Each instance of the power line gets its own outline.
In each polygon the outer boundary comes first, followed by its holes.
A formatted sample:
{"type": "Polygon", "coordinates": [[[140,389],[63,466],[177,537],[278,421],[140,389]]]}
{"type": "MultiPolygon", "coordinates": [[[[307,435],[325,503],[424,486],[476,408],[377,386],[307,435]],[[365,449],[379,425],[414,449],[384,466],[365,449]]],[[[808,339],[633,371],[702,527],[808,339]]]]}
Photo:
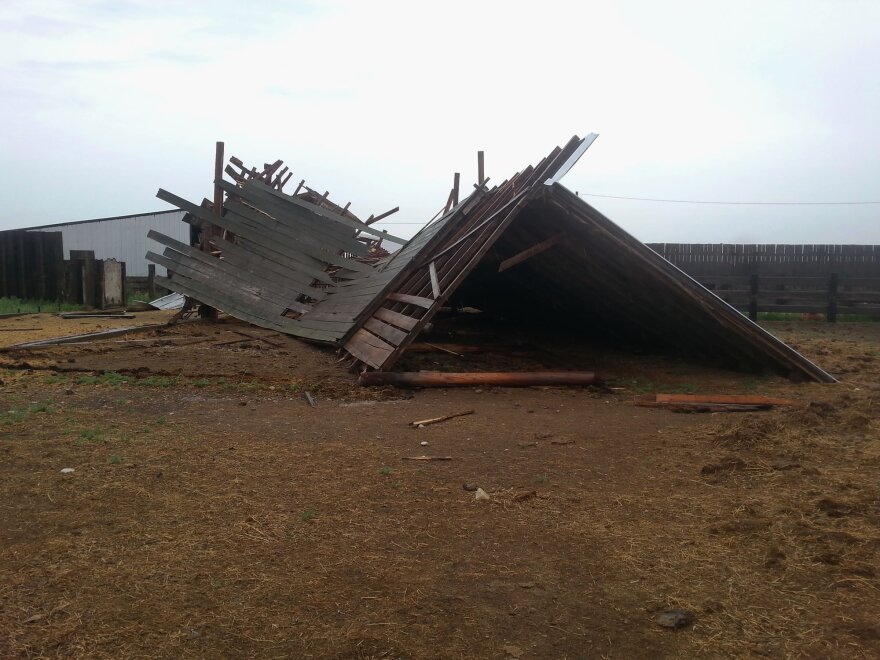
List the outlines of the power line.
{"type": "Polygon", "coordinates": [[[815,205],[830,206],[839,206],[844,205],[848,206],[859,205],[879,205],[880,201],[828,202],[763,202],[741,201],[714,201],[673,199],[621,196],[586,193],[576,193],[576,194],[585,196],[636,201],[691,204],[726,205],[759,205],[782,206],[811,206],[815,205]]]}
{"type": "MultiPolygon", "coordinates": [[[[601,198],[635,201],[669,203],[715,205],[750,206],[853,206],[880,205],[880,201],[838,201],[828,202],[824,201],[818,202],[778,202],[756,201],[722,201],[690,200],[642,197],[609,195],[576,192],[577,195],[601,198]]],[[[405,222],[397,221],[380,221],[376,224],[389,225],[423,225],[427,223],[416,221],[405,222]]]]}

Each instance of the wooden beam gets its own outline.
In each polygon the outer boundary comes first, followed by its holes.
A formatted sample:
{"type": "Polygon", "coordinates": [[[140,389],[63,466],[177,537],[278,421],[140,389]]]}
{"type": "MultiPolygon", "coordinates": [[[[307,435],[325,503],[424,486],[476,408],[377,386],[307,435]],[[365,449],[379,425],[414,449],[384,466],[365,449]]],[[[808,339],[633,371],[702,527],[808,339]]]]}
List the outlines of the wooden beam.
{"type": "Polygon", "coordinates": [[[484,175],[484,151],[477,151],[478,167],[478,185],[482,186],[485,180],[484,175]]]}
{"type": "Polygon", "coordinates": [[[567,385],[590,385],[598,382],[594,372],[461,372],[457,373],[441,372],[386,372],[376,371],[362,373],[359,380],[360,384],[365,386],[388,385],[403,387],[465,387],[477,385],[488,385],[512,387],[567,385]]]}
{"type": "Polygon", "coordinates": [[[434,300],[427,298],[394,292],[387,295],[387,299],[407,304],[419,306],[429,310],[434,303],[434,300]]]}
{"type": "Polygon", "coordinates": [[[364,223],[369,226],[399,211],[399,206],[398,206],[377,216],[372,216],[364,223]]]}
{"type": "Polygon", "coordinates": [[[541,242],[501,262],[499,266],[498,272],[502,272],[524,261],[553,247],[563,240],[565,233],[560,233],[541,242]]]}
{"type": "Polygon", "coordinates": [[[436,268],[434,260],[429,265],[429,273],[431,282],[432,290],[433,295],[435,299],[439,298],[441,294],[440,289],[438,277],[436,268]]]}

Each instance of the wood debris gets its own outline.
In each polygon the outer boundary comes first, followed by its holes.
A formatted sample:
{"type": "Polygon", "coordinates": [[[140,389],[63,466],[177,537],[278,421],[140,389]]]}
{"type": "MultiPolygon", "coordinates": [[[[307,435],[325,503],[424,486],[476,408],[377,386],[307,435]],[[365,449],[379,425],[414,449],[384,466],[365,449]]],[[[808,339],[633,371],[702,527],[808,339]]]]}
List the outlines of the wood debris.
{"type": "Polygon", "coordinates": [[[417,428],[426,426],[442,422],[459,417],[474,414],[476,410],[468,410],[465,411],[444,416],[428,419],[410,422],[410,426],[417,428]]]}
{"type": "MultiPolygon", "coordinates": [[[[364,385],[451,386],[477,384],[510,386],[594,384],[594,374],[570,372],[537,372],[530,374],[392,374],[390,370],[442,309],[456,305],[453,296],[487,282],[504,289],[505,296],[492,297],[495,312],[513,320],[571,317],[573,324],[601,322],[608,332],[686,343],[696,352],[728,357],[744,367],[769,370],[830,383],[835,378],[734,310],[559,183],[598,136],[582,137],[575,136],[541,160],[491,188],[484,173],[469,195],[459,200],[460,182],[458,174],[443,210],[409,241],[393,236],[373,225],[394,211],[371,215],[365,222],[302,180],[291,195],[282,190],[292,175],[280,160],[265,163],[261,171],[233,157],[224,171],[221,142],[215,160],[213,200],[195,204],[162,189],[156,196],[186,212],[183,219],[199,231],[198,245],[189,245],[151,230],[147,236],[163,246],[163,253],[149,252],[146,258],[170,271],[168,278],[155,277],[155,283],[261,327],[343,348],[364,385]],[[534,279],[537,295],[530,295],[520,283],[534,279]],[[565,296],[540,295],[541,289],[565,291],[565,296]],[[388,242],[402,246],[391,255],[381,245],[388,242]]],[[[427,349],[463,356],[465,352],[440,344],[424,344],[427,349]]]]}
{"type": "Polygon", "coordinates": [[[659,393],[637,396],[634,402],[638,406],[663,408],[677,412],[745,412],[767,410],[777,406],[798,406],[803,404],[793,400],[753,395],[682,394],[666,394],[659,393]]]}
{"type": "Polygon", "coordinates": [[[433,456],[421,455],[423,456],[403,457],[402,456],[402,460],[423,461],[449,461],[454,459],[450,456],[433,456]]]}

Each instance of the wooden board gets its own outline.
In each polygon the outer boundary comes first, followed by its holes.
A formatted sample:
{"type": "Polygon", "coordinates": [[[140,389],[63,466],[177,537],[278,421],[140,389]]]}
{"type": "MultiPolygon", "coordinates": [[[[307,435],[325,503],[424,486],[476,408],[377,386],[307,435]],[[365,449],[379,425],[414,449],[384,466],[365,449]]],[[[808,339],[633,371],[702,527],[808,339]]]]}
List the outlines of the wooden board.
{"type": "Polygon", "coordinates": [[[395,346],[399,345],[407,337],[407,333],[401,330],[379,320],[373,317],[364,322],[364,327],[395,346]]]}
{"type": "Polygon", "coordinates": [[[379,308],[374,313],[374,317],[396,326],[405,330],[412,330],[418,322],[417,319],[383,308],[379,308]]]}
{"type": "Polygon", "coordinates": [[[361,329],[354,333],[350,339],[345,343],[345,349],[354,356],[371,366],[377,369],[382,364],[393,351],[393,347],[383,342],[379,339],[365,330],[361,329]]]}
{"type": "Polygon", "coordinates": [[[390,293],[387,297],[388,300],[419,306],[427,309],[431,308],[434,303],[433,299],[413,295],[398,293],[390,293]]]}

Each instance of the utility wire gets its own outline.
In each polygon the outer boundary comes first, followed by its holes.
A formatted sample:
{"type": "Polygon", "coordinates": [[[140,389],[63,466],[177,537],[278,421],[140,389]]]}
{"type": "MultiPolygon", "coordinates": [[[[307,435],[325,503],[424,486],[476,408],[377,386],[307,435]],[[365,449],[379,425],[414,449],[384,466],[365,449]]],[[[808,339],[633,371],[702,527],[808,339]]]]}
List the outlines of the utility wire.
{"type": "Polygon", "coordinates": [[[844,205],[879,205],[880,201],[831,202],[775,202],[709,201],[653,198],[607,195],[586,193],[579,193],[578,191],[577,195],[604,198],[638,201],[672,203],[695,204],[724,205],[766,205],[781,206],[844,205]]]}
{"type": "MultiPolygon", "coordinates": [[[[654,198],[608,195],[576,192],[577,196],[584,196],[635,201],[689,204],[745,206],[851,206],[880,205],[880,201],[818,202],[764,202],[742,201],[713,201],[654,198]]],[[[376,224],[389,225],[424,225],[424,222],[380,221],[376,224]]]]}
{"type": "MultiPolygon", "coordinates": [[[[872,201],[794,202],[736,201],[719,201],[691,200],[656,198],[609,195],[576,192],[577,196],[584,196],[635,201],[689,204],[746,206],[853,206],[880,205],[880,201],[872,201]]],[[[380,221],[376,224],[393,225],[421,225],[425,222],[380,221]]]]}

